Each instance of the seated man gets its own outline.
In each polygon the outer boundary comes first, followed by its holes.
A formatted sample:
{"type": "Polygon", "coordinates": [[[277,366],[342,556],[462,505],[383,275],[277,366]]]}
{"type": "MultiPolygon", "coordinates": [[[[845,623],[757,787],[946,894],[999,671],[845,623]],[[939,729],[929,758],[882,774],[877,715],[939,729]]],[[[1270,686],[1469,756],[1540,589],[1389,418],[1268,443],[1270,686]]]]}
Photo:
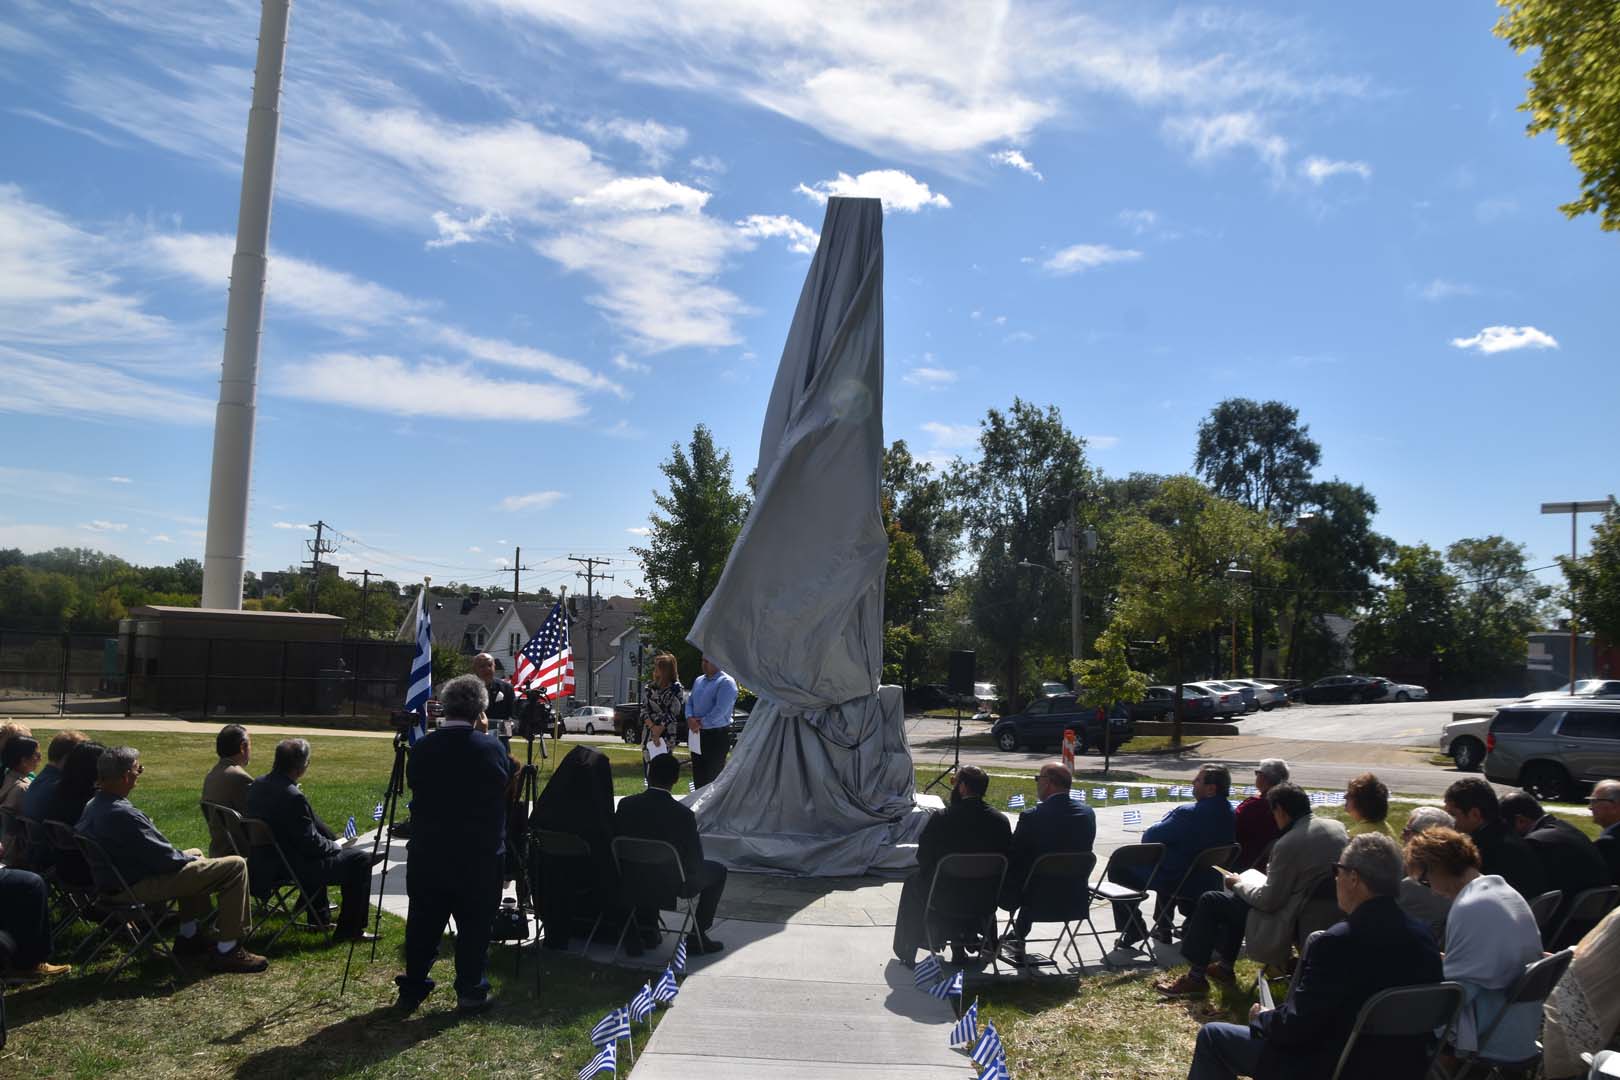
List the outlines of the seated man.
{"type": "MultiPolygon", "coordinates": [[[[229,807],[244,816],[248,816],[247,806],[248,790],[254,779],[246,768],[251,756],[250,737],[245,727],[231,723],[222,728],[216,737],[217,762],[205,776],[201,796],[203,801],[229,807]]],[[[210,814],[208,821],[210,832],[209,857],[222,857],[235,852],[226,831],[210,814]]]]}
{"type": "Polygon", "coordinates": [[[23,798],[21,809],[22,816],[36,822],[44,821],[54,792],[61,776],[61,768],[69,754],[76,745],[88,739],[84,734],[75,730],[65,729],[56,734],[48,744],[47,763],[34,778],[23,798]]]}
{"type": "MultiPolygon", "coordinates": [[[[181,921],[173,948],[181,957],[207,952],[214,970],[230,972],[262,972],[268,966],[265,958],[249,952],[239,943],[248,924],[248,889],[246,861],[241,857],[201,858],[198,851],[179,852],[128,799],[142,770],[136,748],[115,746],[102,752],[97,762],[98,792],[86,806],[75,830],[97,842],[128,885],[134,898],[143,902],[177,901],[181,921]],[[209,897],[218,895],[217,939],[212,950],[199,932],[198,920],[209,911],[209,897]]],[[[117,880],[103,880],[98,873],[96,884],[103,889],[117,889],[117,880]]]]}
{"type": "MultiPolygon", "coordinates": [[[[330,829],[318,818],[298,784],[309,768],[311,749],[307,739],[297,738],[282,740],[276,747],[271,771],[253,782],[248,791],[246,816],[266,822],[294,871],[304,892],[311,897],[315,915],[323,921],[328,918],[326,886],[334,884],[341,887],[342,903],[333,941],[370,940],[373,935],[365,932],[372,861],[370,850],[362,847],[343,848],[335,842],[330,829]]],[[[285,873],[272,849],[256,849],[250,854],[254,879],[273,882],[285,873]]]]}
{"type": "MultiPolygon", "coordinates": [[[[60,974],[69,970],[68,966],[48,963],[53,941],[48,890],[44,879],[30,871],[0,867],[0,938],[6,938],[6,951],[10,958],[11,973],[27,978],[38,978],[60,974]]],[[[0,978],[7,973],[0,970],[0,978]]]]}
{"type": "MultiPolygon", "coordinates": [[[[727,878],[726,868],[717,862],[704,859],[695,817],[692,811],[674,798],[670,790],[679,778],[680,762],[671,754],[662,754],[647,763],[647,791],[623,797],[614,813],[614,835],[666,841],[679,853],[685,878],[684,899],[697,895],[696,932],[687,938],[688,951],[698,954],[719,952],[724,946],[709,935],[727,878]]],[[[632,934],[632,954],[639,943],[632,934]]],[[[656,913],[651,913],[648,923],[656,919],[656,913]]]]}
{"type": "Polygon", "coordinates": [[[1539,859],[1527,843],[1502,820],[1498,796],[1490,783],[1478,777],[1467,777],[1451,783],[1444,795],[1444,807],[1453,817],[1456,829],[1472,839],[1481,857],[1483,874],[1502,876],[1527,902],[1549,890],[1546,873],[1539,859]]]}
{"type": "Polygon", "coordinates": [[[960,853],[985,853],[1005,855],[1010,851],[1012,830],[1004,815],[984,803],[989,781],[988,775],[979,767],[968,765],[958,770],[947,809],[931,816],[918,841],[918,869],[905,880],[899,903],[893,940],[894,953],[905,967],[914,966],[917,949],[926,944],[924,913],[938,863],[946,855],[960,853]]]}
{"type": "MultiPolygon", "coordinates": [[[[1035,912],[1026,907],[1022,890],[1031,868],[1039,857],[1049,853],[1088,852],[1092,850],[1096,833],[1095,814],[1089,806],[1070,798],[1072,772],[1066,765],[1054,762],[1042,766],[1036,777],[1037,805],[1021,813],[1012,837],[1008,868],[1000,903],[1003,909],[1018,912],[1008,944],[1009,951],[1015,960],[1022,960],[1024,944],[1035,918],[1035,912]]],[[[1073,899],[1084,908],[1090,892],[1083,882],[1081,890],[1073,899]]]]}
{"type": "Polygon", "coordinates": [[[1308,795],[1292,782],[1272,786],[1265,795],[1280,833],[1271,855],[1267,872],[1259,881],[1245,880],[1230,871],[1222,878],[1226,889],[1204,892],[1185,928],[1181,952],[1190,965],[1189,971],[1172,982],[1158,984],[1156,989],[1169,996],[1200,995],[1208,991],[1208,977],[1230,982],[1232,965],[1246,936],[1250,954],[1261,963],[1284,967],[1296,939],[1299,915],[1319,884],[1326,882],[1348,839],[1345,827],[1335,820],[1313,816],[1308,795]],[[1218,967],[1209,962],[1217,950],[1227,963],[1218,967]]]}
{"type": "MultiPolygon", "coordinates": [[[[1523,791],[1514,791],[1500,800],[1500,813],[1507,827],[1525,841],[1537,857],[1545,873],[1548,888],[1562,891],[1563,897],[1551,925],[1559,926],[1580,892],[1609,885],[1609,872],[1603,856],[1591,840],[1575,826],[1545,811],[1534,797],[1523,791]]],[[[1571,926],[1562,945],[1571,945],[1597,924],[1595,919],[1571,926]]],[[[1546,946],[1553,949],[1557,944],[1548,939],[1546,946]]]]}
{"type": "Polygon", "coordinates": [[[1237,864],[1233,869],[1264,869],[1269,847],[1280,834],[1270,806],[1265,797],[1267,792],[1276,785],[1288,781],[1290,774],[1286,760],[1275,758],[1261,760],[1255,772],[1253,782],[1258,793],[1241,801],[1235,812],[1235,840],[1241,846],[1237,864]]]}
{"type": "Polygon", "coordinates": [[[1596,784],[1588,800],[1589,813],[1602,831],[1594,843],[1609,869],[1611,884],[1620,885],[1620,780],[1606,779],[1596,784]]]}
{"type": "MultiPolygon", "coordinates": [[[[1229,802],[1230,774],[1224,765],[1204,765],[1191,784],[1196,802],[1175,807],[1164,819],[1144,831],[1141,842],[1165,844],[1164,856],[1150,879],[1136,866],[1112,866],[1109,880],[1131,888],[1157,891],[1154,935],[1158,940],[1169,941],[1174,891],[1198,854],[1206,849],[1234,841],[1235,831],[1234,812],[1229,802]]],[[[1115,928],[1121,932],[1114,948],[1134,950],[1146,935],[1137,901],[1113,901],[1115,928]]],[[[1213,870],[1205,869],[1185,883],[1188,895],[1196,896],[1217,886],[1218,880],[1213,870]]]]}
{"type": "MultiPolygon", "coordinates": [[[[1326,1077],[1332,1075],[1362,1005],[1377,992],[1394,987],[1440,982],[1443,974],[1438,948],[1427,930],[1402,915],[1394,898],[1404,871],[1401,851],[1388,836],[1369,834],[1356,837],[1346,846],[1335,868],[1335,898],[1347,917],[1319,936],[1305,953],[1283,1006],[1272,1011],[1253,1005],[1248,1026],[1212,1022],[1200,1030],[1187,1080],[1229,1080],[1234,1077],[1326,1077]]],[[[1420,1080],[1427,1062],[1427,1036],[1361,1038],[1342,1075],[1387,1080],[1420,1080]]]]}

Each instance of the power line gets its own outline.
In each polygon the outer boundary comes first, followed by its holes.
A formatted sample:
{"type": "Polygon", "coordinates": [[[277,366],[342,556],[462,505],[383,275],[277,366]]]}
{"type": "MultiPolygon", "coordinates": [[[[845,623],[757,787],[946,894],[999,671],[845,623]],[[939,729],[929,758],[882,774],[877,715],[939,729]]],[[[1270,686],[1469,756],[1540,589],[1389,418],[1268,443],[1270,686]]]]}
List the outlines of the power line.
{"type": "Polygon", "coordinates": [[[585,579],[587,590],[586,660],[587,674],[587,704],[595,704],[594,683],[595,676],[594,659],[594,617],[595,613],[593,584],[597,580],[614,580],[614,575],[596,572],[596,567],[611,561],[605,558],[583,557],[569,555],[568,560],[585,565],[585,570],[574,575],[585,579]]]}
{"type": "Polygon", "coordinates": [[[311,554],[309,561],[312,570],[309,590],[309,611],[315,612],[317,604],[317,597],[322,555],[336,552],[336,545],[323,541],[322,536],[325,529],[329,528],[323,520],[319,520],[312,526],[316,534],[313,541],[304,541],[311,554]]]}

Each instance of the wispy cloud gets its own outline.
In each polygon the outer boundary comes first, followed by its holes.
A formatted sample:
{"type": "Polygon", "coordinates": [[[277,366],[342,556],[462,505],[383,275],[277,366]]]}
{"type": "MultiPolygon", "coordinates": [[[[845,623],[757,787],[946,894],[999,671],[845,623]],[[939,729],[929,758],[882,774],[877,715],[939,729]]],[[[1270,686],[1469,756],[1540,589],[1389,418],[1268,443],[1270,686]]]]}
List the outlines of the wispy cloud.
{"type": "Polygon", "coordinates": [[[275,521],[272,527],[279,530],[304,530],[307,526],[297,523],[282,521],[275,521]]]}
{"type": "Polygon", "coordinates": [[[441,210],[434,210],[431,215],[431,219],[439,235],[425,242],[425,248],[432,249],[450,247],[474,242],[490,235],[510,236],[505,217],[490,209],[477,214],[459,217],[441,210]]]}
{"type": "Polygon", "coordinates": [[[766,215],[754,214],[736,222],[736,226],[746,235],[760,239],[780,238],[785,239],[789,250],[797,254],[813,255],[819,242],[819,234],[813,229],[789,215],[766,215]]]}
{"type": "Polygon", "coordinates": [[[1142,252],[1132,249],[1119,249],[1106,244],[1077,244],[1062,249],[1045,260],[1041,265],[1048,271],[1056,274],[1065,275],[1086,271],[1115,263],[1136,261],[1142,258],[1142,252]]]}
{"type": "Polygon", "coordinates": [[[944,194],[931,191],[928,184],[901,170],[881,169],[864,172],[856,176],[841,172],[834,179],[818,181],[813,185],[799,184],[796,190],[824,206],[832,196],[881,198],[885,211],[914,213],[926,208],[941,209],[949,208],[951,203],[944,194]]]}
{"type": "Polygon", "coordinates": [[[1165,122],[1165,131],[1173,140],[1186,144],[1195,160],[1208,161],[1238,150],[1250,151],[1277,176],[1281,176],[1289,147],[1288,140],[1269,129],[1267,122],[1256,112],[1229,112],[1220,114],[1172,117],[1165,122]]]}
{"type": "Polygon", "coordinates": [[[127,523],[98,519],[79,525],[81,529],[97,533],[124,532],[129,528],[127,523]]]}
{"type": "Polygon", "coordinates": [[[521,511],[545,509],[555,505],[563,496],[560,491],[549,490],[524,494],[507,496],[500,501],[498,508],[505,511],[521,511]]]}
{"type": "Polygon", "coordinates": [[[1118,445],[1121,440],[1119,436],[1106,434],[1087,434],[1082,437],[1089,448],[1100,450],[1112,449],[1118,445]]]}
{"type": "Polygon", "coordinates": [[[146,423],[203,424],[213,422],[215,401],[147,379],[136,377],[102,364],[64,359],[0,346],[0,409],[0,413],[9,412],[72,416],[80,418],[104,417],[137,420],[146,423]]]}
{"type": "Polygon", "coordinates": [[[415,364],[391,355],[329,353],[282,366],[271,383],[276,392],[305,400],[403,416],[435,416],[465,419],[508,419],[517,415],[530,422],[571,419],[586,412],[577,390],[556,384],[495,379],[480,374],[468,365],[426,360],[415,364]]]}
{"type": "Polygon", "coordinates": [[[1503,326],[1489,326],[1471,337],[1451,339],[1451,344],[1457,348],[1467,350],[1471,349],[1483,354],[1491,354],[1528,348],[1537,349],[1558,348],[1558,343],[1551,335],[1532,326],[1517,327],[1503,326]]]}
{"type": "Polygon", "coordinates": [[[593,119],[585,123],[585,129],[598,138],[610,138],[630,143],[638,147],[647,163],[655,168],[661,168],[670,158],[672,154],[686,143],[689,134],[684,128],[660,123],[650,119],[636,121],[623,118],[593,119]]]}
{"type": "Polygon", "coordinates": [[[931,389],[939,389],[957,382],[958,374],[950,369],[924,365],[910,368],[902,376],[902,382],[931,389]]]}
{"type": "Polygon", "coordinates": [[[126,485],[133,483],[133,479],[126,476],[114,475],[107,477],[108,481],[115,484],[126,485]]]}
{"type": "Polygon", "coordinates": [[[1414,286],[1414,292],[1423,299],[1432,302],[1437,302],[1457,297],[1475,296],[1478,291],[1474,285],[1436,278],[1421,286],[1414,286]]]}
{"type": "Polygon", "coordinates": [[[1038,180],[1044,181],[1044,176],[1020,150],[1014,149],[1004,149],[990,154],[991,162],[1021,171],[1032,176],[1038,180]]]}
{"type": "Polygon", "coordinates": [[[969,447],[977,443],[981,431],[977,424],[954,424],[938,421],[928,421],[920,425],[922,430],[930,436],[935,447],[950,449],[956,449],[969,447]]]}
{"type": "Polygon", "coordinates": [[[649,527],[628,527],[625,531],[626,533],[640,537],[649,536],[651,531],[649,527]]]}
{"type": "Polygon", "coordinates": [[[1332,177],[1342,175],[1357,175],[1363,180],[1371,180],[1372,168],[1367,162],[1358,161],[1333,160],[1317,156],[1309,156],[1300,164],[1299,171],[1307,179],[1319,187],[1332,177]]]}

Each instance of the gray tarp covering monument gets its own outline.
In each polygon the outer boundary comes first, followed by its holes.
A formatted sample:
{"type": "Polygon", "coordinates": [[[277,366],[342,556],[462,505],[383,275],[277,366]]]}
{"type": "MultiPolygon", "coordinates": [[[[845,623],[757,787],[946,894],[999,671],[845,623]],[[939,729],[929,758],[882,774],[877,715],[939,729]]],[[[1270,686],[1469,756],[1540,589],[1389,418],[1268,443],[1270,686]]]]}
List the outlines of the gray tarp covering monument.
{"type": "Polygon", "coordinates": [[[914,775],[898,687],[879,687],[882,659],[882,605],[887,543],[880,507],[883,361],[882,214],[879,200],[832,198],[786,342],[763,425],[753,504],[718,583],[688,636],[691,642],[760,698],[720,778],[685,800],[696,812],[706,855],[734,868],[820,876],[858,875],[873,869],[900,869],[915,864],[915,843],[927,815],[914,808],[914,775]]]}

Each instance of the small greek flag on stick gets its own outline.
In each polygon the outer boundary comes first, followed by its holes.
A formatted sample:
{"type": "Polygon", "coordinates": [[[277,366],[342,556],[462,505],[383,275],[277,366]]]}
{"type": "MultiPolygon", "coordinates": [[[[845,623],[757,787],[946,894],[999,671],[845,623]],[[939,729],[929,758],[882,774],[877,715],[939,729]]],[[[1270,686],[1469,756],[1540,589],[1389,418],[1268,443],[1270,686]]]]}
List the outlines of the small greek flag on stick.
{"type": "Polygon", "coordinates": [[[964,1048],[976,1042],[978,1038],[977,1017],[977,1001],[975,1001],[957,1022],[951,1032],[949,1045],[954,1048],[964,1048]]]}
{"type": "Polygon", "coordinates": [[[376,804],[372,813],[372,820],[375,822],[382,822],[384,814],[384,804],[380,802],[376,804]]]}
{"type": "Polygon", "coordinates": [[[1158,799],[1158,790],[1157,786],[1145,785],[1141,785],[1141,795],[1145,799],[1158,799]]]}
{"type": "Polygon", "coordinates": [[[629,1009],[616,1008],[595,1025],[590,1035],[593,1044],[600,1047],[616,1042],[621,1038],[629,1038],[631,1033],[629,1009]]]}
{"type": "Polygon", "coordinates": [[[1134,827],[1140,827],[1142,824],[1142,814],[1140,810],[1134,809],[1129,809],[1125,811],[1123,823],[1126,828],[1134,827]]]}
{"type": "Polygon", "coordinates": [[[970,1053],[971,1059],[980,1066],[985,1066],[1002,1059],[1005,1054],[1001,1039],[992,1022],[988,1021],[970,1053]]]}
{"type": "Polygon", "coordinates": [[[1087,803],[1085,790],[1077,788],[1072,790],[1070,796],[1073,801],[1080,803],[1087,803]]]}
{"type": "Polygon", "coordinates": [[[998,1058],[988,1065],[979,1075],[978,1080],[1010,1080],[1010,1075],[1004,1059],[998,1058]]]}
{"type": "Polygon", "coordinates": [[[961,996],[963,992],[963,975],[961,971],[957,971],[951,978],[942,980],[929,991],[930,995],[943,1000],[952,996],[961,996]]]}
{"type": "Polygon", "coordinates": [[[687,967],[687,949],[686,942],[684,938],[678,941],[673,955],[672,966],[675,972],[685,974],[687,967]]]}
{"type": "Polygon", "coordinates": [[[582,1069],[576,1075],[576,1080],[589,1080],[604,1070],[612,1072],[616,1075],[616,1042],[608,1044],[582,1069]]]}
{"type": "Polygon", "coordinates": [[[1025,806],[1025,796],[1022,794],[1015,794],[1009,798],[1007,806],[1010,810],[1017,809],[1023,809],[1025,806]]]}
{"type": "Polygon", "coordinates": [[[655,1003],[650,984],[644,983],[643,987],[635,994],[628,1007],[631,1019],[636,1022],[645,1022],[650,1014],[654,1011],[655,1003]]]}
{"type": "Polygon", "coordinates": [[[348,818],[344,831],[344,838],[350,840],[357,838],[358,834],[355,817],[351,814],[348,818]]]}
{"type": "Polygon", "coordinates": [[[654,1000],[665,1005],[672,1003],[679,991],[673,971],[667,965],[653,991],[654,1000]]]}
{"type": "Polygon", "coordinates": [[[935,979],[942,971],[941,963],[935,954],[929,953],[923,960],[916,965],[914,976],[916,986],[920,989],[924,989],[932,985],[935,979]]]}
{"type": "Polygon", "coordinates": [[[1333,792],[1330,797],[1330,805],[1337,807],[1345,806],[1346,796],[1344,792],[1333,792]]]}
{"type": "Polygon", "coordinates": [[[1124,801],[1129,799],[1130,795],[1128,788],[1122,786],[1114,789],[1113,799],[1117,801],[1124,801]]]}
{"type": "Polygon", "coordinates": [[[688,793],[695,793],[695,781],[689,780],[688,785],[688,793]]]}
{"type": "Polygon", "coordinates": [[[1091,797],[1094,802],[1108,802],[1108,792],[1106,788],[1099,787],[1091,789],[1091,797]]]}

